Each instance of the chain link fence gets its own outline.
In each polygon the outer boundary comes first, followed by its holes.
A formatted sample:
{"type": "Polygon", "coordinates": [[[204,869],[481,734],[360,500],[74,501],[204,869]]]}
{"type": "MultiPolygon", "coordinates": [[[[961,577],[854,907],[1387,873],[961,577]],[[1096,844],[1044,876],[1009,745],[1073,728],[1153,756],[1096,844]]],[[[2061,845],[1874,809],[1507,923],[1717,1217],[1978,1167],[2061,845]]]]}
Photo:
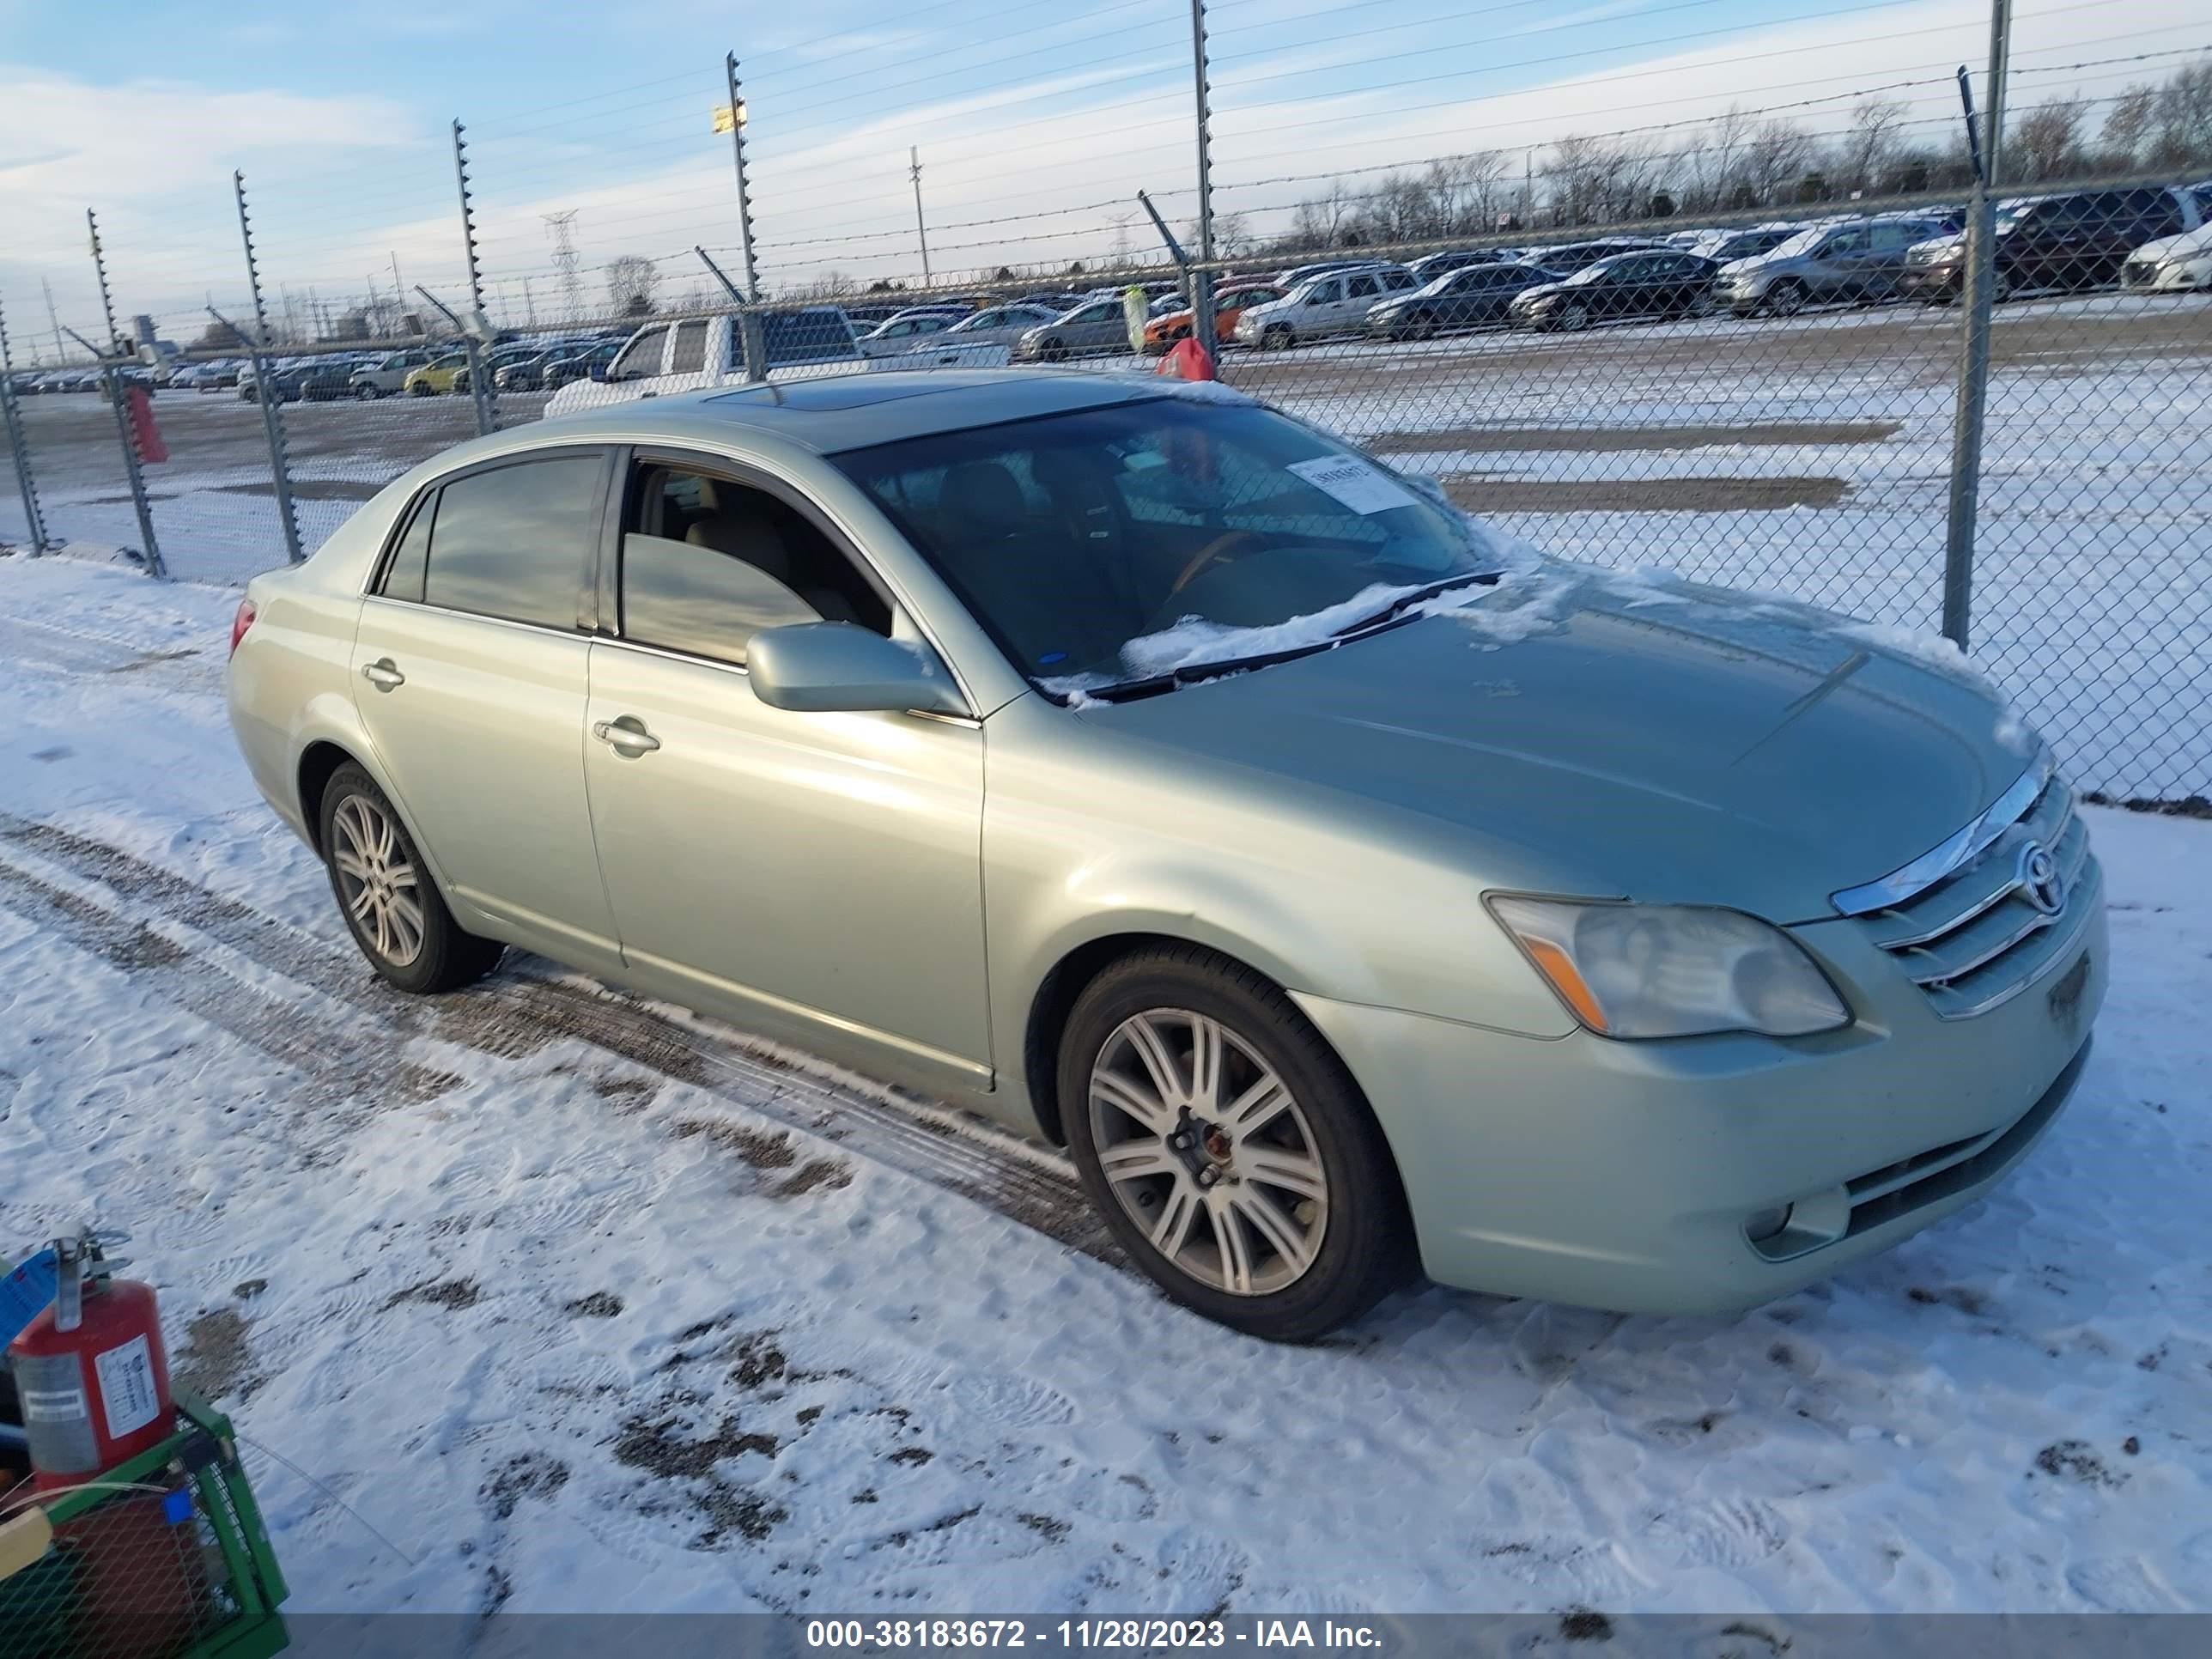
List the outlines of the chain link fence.
{"type": "MultiPolygon", "coordinates": [[[[197,309],[136,319],[133,353],[24,367],[18,331],[0,540],[31,543],[30,482],[50,544],[144,562],[149,525],[173,577],[234,585],[319,543],[390,480],[463,439],[594,403],[708,386],[899,368],[1033,362],[1141,374],[1183,335],[1216,333],[1224,381],[1350,437],[1396,469],[1431,477],[1466,508],[1561,556],[1781,594],[1923,633],[1947,622],[1947,568],[1972,580],[1948,595],[1951,630],[2061,750],[2081,785],[2125,799],[2212,794],[2212,156],[2166,139],[2166,161],[1998,199],[1985,234],[1965,234],[1978,200],[1965,160],[1889,167],[1888,189],[1838,192],[1758,151],[1784,138],[1783,115],[1666,161],[1679,119],[1514,152],[1428,158],[1426,167],[1263,176],[1152,190],[1137,204],[1085,203],[1058,177],[1041,208],[957,207],[927,219],[922,148],[886,177],[840,156],[768,160],[785,195],[850,189],[858,225],[911,202],[914,228],[757,237],[738,64],[726,58],[670,77],[717,117],[703,139],[695,110],[580,98],[550,123],[453,130],[444,155],[236,198],[235,264],[197,309]],[[394,252],[361,283],[329,277],[329,199],[370,197],[379,214],[451,227],[438,263],[394,252]],[[154,441],[138,501],[103,369],[147,382],[154,441]],[[686,246],[587,259],[580,225],[680,222],[686,246]],[[818,269],[836,258],[886,273],[871,281],[818,269]],[[1129,288],[1147,312],[1133,347],[1129,288]]],[[[101,274],[122,297],[178,280],[173,256],[111,233],[101,274]]],[[[1866,103],[1822,152],[1874,179],[1874,140],[1898,156],[1925,117],[1871,133],[1866,103]]],[[[852,99],[816,72],[794,77],[802,131],[852,99]]],[[[1192,153],[1188,91],[1147,125],[1184,157],[1192,153]]],[[[2183,56],[2176,51],[2016,70],[2044,75],[2183,56]]],[[[2079,100],[2080,112],[2127,109],[2133,90],[2079,100]]],[[[958,165],[948,138],[928,167],[958,165]]]]}

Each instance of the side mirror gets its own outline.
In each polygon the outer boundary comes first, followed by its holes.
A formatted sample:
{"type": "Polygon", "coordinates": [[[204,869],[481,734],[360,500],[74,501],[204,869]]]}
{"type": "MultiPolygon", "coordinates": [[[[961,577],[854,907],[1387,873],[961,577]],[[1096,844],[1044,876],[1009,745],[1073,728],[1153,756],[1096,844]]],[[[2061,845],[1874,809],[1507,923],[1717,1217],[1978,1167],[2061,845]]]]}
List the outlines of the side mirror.
{"type": "Polygon", "coordinates": [[[746,667],[754,694],[767,706],[798,712],[916,711],[967,715],[970,711],[947,671],[927,649],[900,643],[848,622],[817,622],[766,629],[752,635],[746,647],[746,667]]]}

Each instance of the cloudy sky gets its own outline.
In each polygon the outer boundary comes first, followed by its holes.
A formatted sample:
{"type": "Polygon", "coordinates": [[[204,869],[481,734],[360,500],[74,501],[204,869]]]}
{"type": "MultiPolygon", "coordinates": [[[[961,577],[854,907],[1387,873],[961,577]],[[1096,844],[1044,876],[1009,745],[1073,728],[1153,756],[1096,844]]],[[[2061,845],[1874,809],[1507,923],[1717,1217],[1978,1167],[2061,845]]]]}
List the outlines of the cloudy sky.
{"type": "MultiPolygon", "coordinates": [[[[1133,193],[1148,188],[1177,225],[1194,206],[1190,18],[1187,0],[816,1],[789,6],[561,0],[204,0],[200,2],[0,0],[0,295],[22,356],[50,341],[43,281],[64,323],[91,335],[98,320],[83,212],[99,208],[119,310],[154,312],[179,337],[245,295],[230,173],[245,171],[272,305],[352,301],[399,278],[458,301],[464,277],[448,124],[466,121],[494,313],[555,314],[561,289],[545,214],[571,210],[586,302],[604,305],[605,262],[628,253],[659,259],[672,297],[703,280],[692,246],[732,250],[738,238],[728,140],[711,131],[727,50],[742,60],[762,277],[771,289],[836,270],[863,277],[920,276],[907,150],[917,146],[937,276],[1008,264],[1059,266],[1150,244],[1133,193]]],[[[1785,111],[1815,131],[1840,131],[1857,92],[1888,87],[1932,136],[1956,107],[1948,72],[1986,58],[1987,0],[1210,0],[1217,206],[1268,231],[1333,174],[1359,189],[1382,167],[1483,148],[1520,151],[1568,133],[1671,128],[1736,106],[1785,111]]],[[[2212,0],[2014,0],[2015,103],[2071,91],[2095,100],[2212,48],[2212,0]]]]}

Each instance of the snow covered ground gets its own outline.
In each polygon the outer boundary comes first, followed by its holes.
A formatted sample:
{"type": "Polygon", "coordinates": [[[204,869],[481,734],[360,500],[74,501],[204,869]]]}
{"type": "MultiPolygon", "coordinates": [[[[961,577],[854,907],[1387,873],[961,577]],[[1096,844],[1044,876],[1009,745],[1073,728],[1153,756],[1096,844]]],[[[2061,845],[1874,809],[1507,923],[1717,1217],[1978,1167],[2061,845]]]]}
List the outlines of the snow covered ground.
{"type": "Polygon", "coordinates": [[[427,1005],[382,992],[344,939],[318,868],[253,796],[224,721],[220,673],[233,595],[72,562],[0,559],[0,1252],[96,1217],[136,1234],[129,1253],[161,1289],[177,1372],[234,1412],[300,1610],[1201,1611],[2212,1609],[2212,824],[2090,810],[2113,904],[2113,986],[2081,1093],[2033,1158],[1991,1199],[1835,1280],[1735,1320],[1632,1320],[1427,1289],[1401,1295],[1333,1344],[1295,1351],[1238,1339],[1176,1309],[1114,1262],[1059,1159],[759,1053],[732,1030],[616,996],[529,959],[471,993],[427,1005]]]}

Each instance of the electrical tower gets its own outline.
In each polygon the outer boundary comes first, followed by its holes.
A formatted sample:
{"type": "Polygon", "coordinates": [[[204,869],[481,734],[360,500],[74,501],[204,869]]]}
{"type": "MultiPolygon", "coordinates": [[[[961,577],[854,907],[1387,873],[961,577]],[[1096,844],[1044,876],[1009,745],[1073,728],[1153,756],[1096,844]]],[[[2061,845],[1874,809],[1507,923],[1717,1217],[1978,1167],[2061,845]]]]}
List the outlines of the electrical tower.
{"type": "Polygon", "coordinates": [[[573,209],[542,215],[554,242],[553,261],[559,280],[568,321],[581,320],[585,308],[572,228],[577,210],[573,209]]]}

